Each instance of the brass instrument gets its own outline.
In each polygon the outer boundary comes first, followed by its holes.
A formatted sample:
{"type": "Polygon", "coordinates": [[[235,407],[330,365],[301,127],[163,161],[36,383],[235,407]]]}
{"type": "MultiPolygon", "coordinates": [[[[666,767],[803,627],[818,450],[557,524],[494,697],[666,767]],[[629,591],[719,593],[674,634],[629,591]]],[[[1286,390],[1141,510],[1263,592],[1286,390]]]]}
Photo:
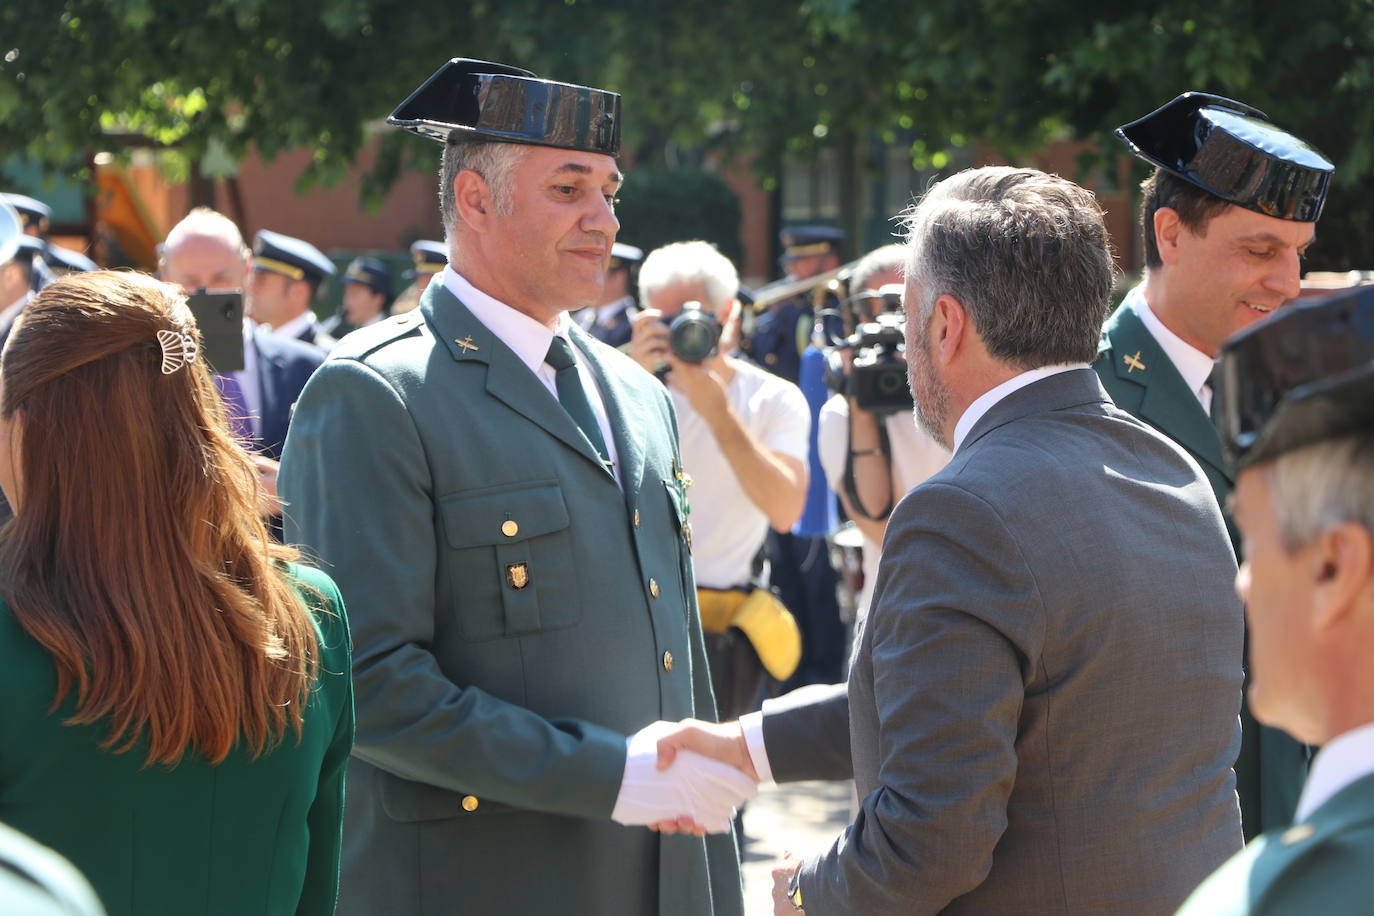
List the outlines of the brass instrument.
{"type": "Polygon", "coordinates": [[[858,259],[803,280],[784,280],[769,284],[755,291],[754,312],[763,312],[772,305],[798,295],[810,292],[817,297],[817,301],[823,301],[825,293],[832,291],[838,292],[845,280],[848,272],[858,263],[858,259]]]}

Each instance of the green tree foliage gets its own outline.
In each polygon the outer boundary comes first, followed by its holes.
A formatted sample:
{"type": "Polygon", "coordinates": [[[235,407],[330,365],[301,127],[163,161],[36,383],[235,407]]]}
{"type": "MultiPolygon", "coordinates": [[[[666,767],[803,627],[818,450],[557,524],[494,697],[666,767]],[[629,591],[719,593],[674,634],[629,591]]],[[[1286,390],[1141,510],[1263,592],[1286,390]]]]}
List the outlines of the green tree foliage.
{"type": "Polygon", "coordinates": [[[626,186],[616,211],[621,223],[620,239],[642,248],[646,253],[667,243],[702,239],[711,242],[736,264],[741,263],[743,255],[739,240],[740,209],[738,200],[728,186],[716,175],[693,169],[665,169],[648,167],[634,169],[628,174],[626,186]]]}
{"type": "MultiPolygon", "coordinates": [[[[1058,0],[753,0],[722,3],[613,0],[314,0],[9,0],[0,7],[0,155],[23,151],[61,168],[118,131],[174,148],[190,164],[215,149],[237,156],[254,146],[267,155],[302,144],[316,150],[307,181],[336,179],[366,141],[365,124],[379,120],[444,59],[458,54],[520,63],[544,74],[624,92],[627,149],[638,163],[660,164],[672,148],[723,144],[755,153],[766,177],[785,153],[802,156],[824,144],[870,135],[892,140],[914,130],[913,163],[941,168],[958,148],[979,140],[1016,155],[1060,137],[1091,138],[1114,150],[1109,131],[1187,89],[1209,90],[1254,104],[1325,151],[1340,167],[1316,255],[1318,262],[1366,265],[1374,166],[1374,1],[1314,0],[1296,9],[1252,0],[1158,0],[1148,5],[1058,0]]],[[[413,137],[389,136],[370,185],[375,193],[414,159],[431,168],[432,151],[413,137]]]]}

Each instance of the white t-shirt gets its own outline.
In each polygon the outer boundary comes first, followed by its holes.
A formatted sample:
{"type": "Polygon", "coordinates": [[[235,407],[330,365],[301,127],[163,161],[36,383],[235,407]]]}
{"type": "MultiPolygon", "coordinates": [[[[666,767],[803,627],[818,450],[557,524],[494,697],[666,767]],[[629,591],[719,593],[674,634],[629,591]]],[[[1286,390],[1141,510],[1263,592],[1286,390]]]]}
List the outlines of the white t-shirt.
{"type": "MultiPolygon", "coordinates": [[[[682,464],[694,483],[687,492],[691,513],[695,575],[699,587],[726,588],[748,584],[753,560],[770,528],[767,516],[748,497],[705,420],[696,413],[684,395],[670,386],[669,390],[678,415],[682,464]]],[[[794,457],[806,463],[811,420],[807,403],[798,386],[747,363],[736,362],[734,376],[727,388],[727,399],[746,429],[767,449],[794,457]]]]}
{"type": "MultiPolygon", "coordinates": [[[[951,455],[947,450],[917,426],[911,409],[888,415],[885,420],[891,451],[894,501],[944,467],[951,455]]],[[[820,460],[831,488],[842,493],[849,438],[849,404],[844,396],[836,394],[823,405],[819,416],[818,447],[820,460]]],[[[855,613],[860,620],[866,615],[877,578],[881,546],[865,536],[862,549],[864,582],[855,613]]],[[[871,511],[879,510],[881,506],[866,506],[871,511]]]]}

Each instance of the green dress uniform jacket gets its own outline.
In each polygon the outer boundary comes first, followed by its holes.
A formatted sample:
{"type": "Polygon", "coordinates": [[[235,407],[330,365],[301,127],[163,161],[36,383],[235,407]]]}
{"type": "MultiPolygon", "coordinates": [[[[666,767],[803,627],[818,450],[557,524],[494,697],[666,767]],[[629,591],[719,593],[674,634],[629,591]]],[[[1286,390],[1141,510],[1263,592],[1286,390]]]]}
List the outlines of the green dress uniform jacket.
{"type": "MultiPolygon", "coordinates": [[[[1140,318],[1129,299],[1117,308],[1105,325],[1094,367],[1105,389],[1120,408],[1155,427],[1183,447],[1202,468],[1225,515],[1233,547],[1238,549],[1239,538],[1226,506],[1235,480],[1223,457],[1220,437],[1215,425],[1163,349],[1140,318]]],[[[1246,839],[1291,822],[1307,772],[1308,756],[1306,748],[1282,731],[1257,724],[1242,698],[1242,748],[1236,764],[1237,787],[1246,839]]]]}
{"type": "Polygon", "coordinates": [[[296,409],[281,471],[288,535],[330,564],[352,612],[359,737],[350,771],[340,909],[349,914],[650,914],[692,916],[742,913],[740,876],[733,837],[664,836],[609,821],[626,762],[625,736],[658,719],[715,718],[692,577],[675,419],[664,386],[629,359],[573,326],[569,336],[596,376],[614,434],[623,491],[577,426],[535,374],[438,280],[430,284],[418,309],[349,335],[308,383],[296,409]]]}
{"type": "Polygon", "coordinates": [[[56,669],[50,654],[24,631],[7,606],[0,601],[0,801],[0,819],[64,855],[88,878],[110,916],[275,916],[334,913],[337,886],[344,780],[353,727],[347,622],[336,586],[320,571],[294,565],[289,568],[315,618],[321,641],[320,675],[308,701],[300,741],[289,729],[279,746],[256,759],[238,748],[214,767],[191,753],[174,769],[146,764],[145,744],[118,755],[99,747],[108,734],[107,724],[64,725],[76,706],[70,693],[58,710],[50,711],[56,687],[56,669]]]}
{"type": "Polygon", "coordinates": [[[1281,831],[1266,832],[1225,864],[1196,890],[1179,912],[1179,916],[1362,916],[1374,911],[1374,891],[1369,882],[1374,868],[1374,775],[1366,776],[1345,787],[1325,802],[1302,823],[1281,831]]]}

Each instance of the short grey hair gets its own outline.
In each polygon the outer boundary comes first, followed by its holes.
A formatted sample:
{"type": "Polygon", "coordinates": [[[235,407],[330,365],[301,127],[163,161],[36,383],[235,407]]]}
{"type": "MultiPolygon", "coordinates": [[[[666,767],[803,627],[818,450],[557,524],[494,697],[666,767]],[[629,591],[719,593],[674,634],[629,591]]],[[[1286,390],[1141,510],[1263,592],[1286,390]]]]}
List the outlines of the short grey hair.
{"type": "Polygon", "coordinates": [[[878,275],[895,271],[904,274],[908,259],[908,247],[899,243],[892,243],[878,248],[865,255],[850,271],[849,288],[852,294],[868,289],[873,278],[878,275]]]}
{"type": "Polygon", "coordinates": [[[471,170],[482,176],[493,192],[497,213],[508,214],[512,206],[511,176],[527,151],[525,145],[450,137],[445,146],[440,169],[440,210],[447,241],[451,244],[460,222],[456,204],[455,183],[460,171],[471,170]]]}
{"type": "Polygon", "coordinates": [[[910,247],[907,280],[925,295],[917,318],[923,328],[937,297],[951,295],[966,308],[991,357],[1023,370],[1071,362],[1090,362],[1095,358],[1116,270],[1100,206],[1090,192],[1063,178],[1032,169],[991,167],[963,171],[935,185],[919,204],[902,215],[910,247]]]}
{"type": "Polygon", "coordinates": [[[1291,553],[1312,542],[1333,525],[1353,521],[1374,534],[1374,435],[1354,435],[1322,441],[1281,455],[1272,462],[1258,466],[1268,477],[1269,489],[1280,538],[1285,548],[1291,553]]]}
{"type": "Polygon", "coordinates": [[[221,239],[229,246],[246,258],[251,252],[244,242],[241,232],[235,223],[225,215],[208,207],[201,206],[193,209],[169,231],[159,250],[161,260],[165,261],[167,254],[173,252],[187,237],[207,237],[221,239]]]}
{"type": "Polygon", "coordinates": [[[639,286],[641,303],[651,305],[654,292],[681,283],[702,283],[706,300],[703,304],[715,312],[722,308],[738,296],[739,280],[735,266],[712,244],[701,240],[668,244],[650,253],[641,266],[639,274],[639,286]]]}

